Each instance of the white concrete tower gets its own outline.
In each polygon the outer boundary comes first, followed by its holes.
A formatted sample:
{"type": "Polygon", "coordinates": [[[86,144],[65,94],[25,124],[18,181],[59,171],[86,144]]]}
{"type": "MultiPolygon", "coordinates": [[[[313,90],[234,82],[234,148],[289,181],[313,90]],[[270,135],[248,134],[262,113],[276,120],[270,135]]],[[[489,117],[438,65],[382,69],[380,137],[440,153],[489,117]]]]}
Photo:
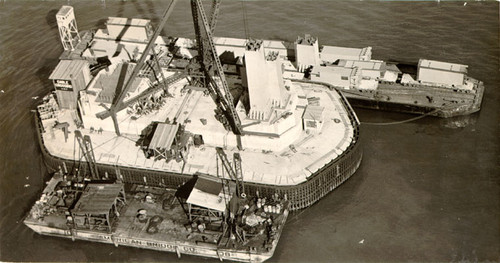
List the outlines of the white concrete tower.
{"type": "Polygon", "coordinates": [[[246,86],[248,87],[250,107],[248,118],[255,120],[265,121],[269,121],[275,109],[284,107],[287,94],[284,85],[282,67],[282,62],[278,57],[278,53],[268,53],[268,56],[266,57],[262,40],[248,40],[246,44],[246,49],[244,53],[246,80],[246,86]]]}
{"type": "Polygon", "coordinates": [[[318,43],[318,39],[306,34],[304,38],[299,37],[295,43],[295,51],[297,68],[299,72],[303,72],[311,66],[316,66],[320,64],[320,60],[318,43]]]}
{"type": "Polygon", "coordinates": [[[56,15],[57,22],[59,30],[61,42],[65,50],[74,51],[75,47],[80,40],[80,35],[79,35],[75,18],[73,7],[69,6],[62,6],[56,15]]]}

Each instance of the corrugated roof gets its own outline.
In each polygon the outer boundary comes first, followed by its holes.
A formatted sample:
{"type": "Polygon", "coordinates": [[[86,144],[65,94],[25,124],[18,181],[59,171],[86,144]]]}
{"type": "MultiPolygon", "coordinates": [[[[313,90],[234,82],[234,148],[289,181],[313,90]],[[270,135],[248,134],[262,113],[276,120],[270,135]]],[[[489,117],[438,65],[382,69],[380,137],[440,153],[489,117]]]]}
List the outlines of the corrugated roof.
{"type": "Polygon", "coordinates": [[[315,120],[318,121],[322,120],[323,110],[324,112],[324,107],[322,106],[307,105],[303,115],[303,119],[315,120]]]}
{"type": "Polygon", "coordinates": [[[88,184],[82,194],[74,208],[71,212],[78,214],[107,214],[110,210],[115,201],[123,189],[123,184],[88,184]]]}
{"type": "Polygon", "coordinates": [[[85,60],[61,60],[53,71],[49,77],[49,79],[54,80],[58,79],[61,80],[71,80],[75,79],[78,75],[85,67],[89,68],[89,63],[85,60]]]}
{"type": "Polygon", "coordinates": [[[152,148],[157,148],[169,150],[171,147],[173,140],[174,140],[178,130],[178,124],[172,124],[160,123],[157,127],[154,134],[152,139],[149,145],[149,148],[154,149],[152,148]]]}

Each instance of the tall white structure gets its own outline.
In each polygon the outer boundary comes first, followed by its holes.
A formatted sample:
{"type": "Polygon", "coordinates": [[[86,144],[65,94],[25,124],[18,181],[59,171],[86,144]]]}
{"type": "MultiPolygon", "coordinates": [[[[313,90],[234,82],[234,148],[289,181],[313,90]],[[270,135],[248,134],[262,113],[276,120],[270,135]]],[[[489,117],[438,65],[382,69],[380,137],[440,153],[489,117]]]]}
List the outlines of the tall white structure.
{"type": "Polygon", "coordinates": [[[311,66],[316,66],[320,64],[320,57],[319,52],[318,39],[306,34],[304,38],[299,36],[295,44],[295,52],[296,58],[297,68],[299,72],[303,72],[311,66]]]}
{"type": "Polygon", "coordinates": [[[273,109],[279,108],[283,108],[286,104],[288,96],[284,85],[282,63],[278,56],[278,52],[269,52],[266,56],[262,41],[248,40],[247,47],[244,53],[244,57],[246,70],[246,83],[249,92],[250,110],[248,117],[251,119],[263,121],[269,121],[273,114],[273,109]]]}
{"type": "Polygon", "coordinates": [[[73,7],[69,6],[62,6],[56,15],[57,22],[59,30],[61,42],[65,50],[72,51],[76,48],[75,47],[80,40],[80,35],[79,35],[75,18],[73,7]]]}

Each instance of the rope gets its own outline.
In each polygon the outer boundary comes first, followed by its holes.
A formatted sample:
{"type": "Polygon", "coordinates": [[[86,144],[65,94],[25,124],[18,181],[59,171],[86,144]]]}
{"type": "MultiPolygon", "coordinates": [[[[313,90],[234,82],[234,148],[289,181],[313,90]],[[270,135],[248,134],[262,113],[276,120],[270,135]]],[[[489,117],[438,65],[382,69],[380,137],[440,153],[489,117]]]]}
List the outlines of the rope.
{"type": "Polygon", "coordinates": [[[419,116],[404,120],[400,121],[390,122],[381,123],[365,122],[361,122],[361,124],[372,125],[384,126],[389,125],[393,125],[406,123],[414,121],[428,116],[438,111],[438,109],[426,113],[419,116]]]}
{"type": "MultiPolygon", "coordinates": [[[[401,124],[410,122],[426,117],[435,113],[441,110],[446,107],[441,107],[443,108],[436,109],[432,111],[426,113],[419,116],[415,117],[405,120],[392,122],[380,123],[365,122],[361,122],[361,124],[372,125],[384,126],[391,125],[401,124]]],[[[450,110],[454,108],[460,108],[461,106],[453,106],[448,108],[450,109],[450,110]]],[[[442,106],[446,106],[448,105],[444,105],[442,106]]]]}

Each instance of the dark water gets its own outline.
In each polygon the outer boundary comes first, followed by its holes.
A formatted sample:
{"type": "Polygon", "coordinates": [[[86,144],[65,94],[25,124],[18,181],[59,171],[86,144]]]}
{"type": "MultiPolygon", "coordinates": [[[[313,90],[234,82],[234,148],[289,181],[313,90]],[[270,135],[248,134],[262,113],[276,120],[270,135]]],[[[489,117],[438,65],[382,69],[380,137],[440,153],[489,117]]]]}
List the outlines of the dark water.
{"type": "MultiPolygon", "coordinates": [[[[362,125],[364,159],[358,172],[346,183],[313,206],[291,217],[272,261],[320,262],[339,261],[500,261],[500,216],[499,83],[499,3],[492,2],[428,2],[280,1],[272,2],[252,1],[245,4],[250,36],[292,41],[297,35],[307,33],[318,36],[321,44],[356,47],[373,46],[374,58],[413,61],[423,58],[468,64],[470,75],[485,82],[486,88],[482,111],[468,118],[449,120],[428,117],[411,123],[389,126],[362,125]],[[458,122],[467,126],[453,128],[458,122]]],[[[0,261],[174,261],[178,258],[173,254],[38,236],[20,222],[41,191],[48,176],[36,143],[31,111],[37,102],[30,97],[44,95],[51,89],[48,77],[62,51],[54,17],[60,6],[69,3],[74,5],[79,29],[89,29],[104,22],[108,16],[120,16],[150,18],[157,22],[166,5],[167,1],[48,1],[0,1],[0,87],[4,92],[0,94],[0,261]]],[[[225,1],[222,6],[216,36],[245,37],[242,2],[225,1]]],[[[164,31],[168,35],[193,37],[189,3],[181,1],[164,31]]],[[[390,122],[414,117],[410,115],[356,109],[361,122],[390,122]]],[[[184,255],[179,261],[214,261],[184,255]]]]}

